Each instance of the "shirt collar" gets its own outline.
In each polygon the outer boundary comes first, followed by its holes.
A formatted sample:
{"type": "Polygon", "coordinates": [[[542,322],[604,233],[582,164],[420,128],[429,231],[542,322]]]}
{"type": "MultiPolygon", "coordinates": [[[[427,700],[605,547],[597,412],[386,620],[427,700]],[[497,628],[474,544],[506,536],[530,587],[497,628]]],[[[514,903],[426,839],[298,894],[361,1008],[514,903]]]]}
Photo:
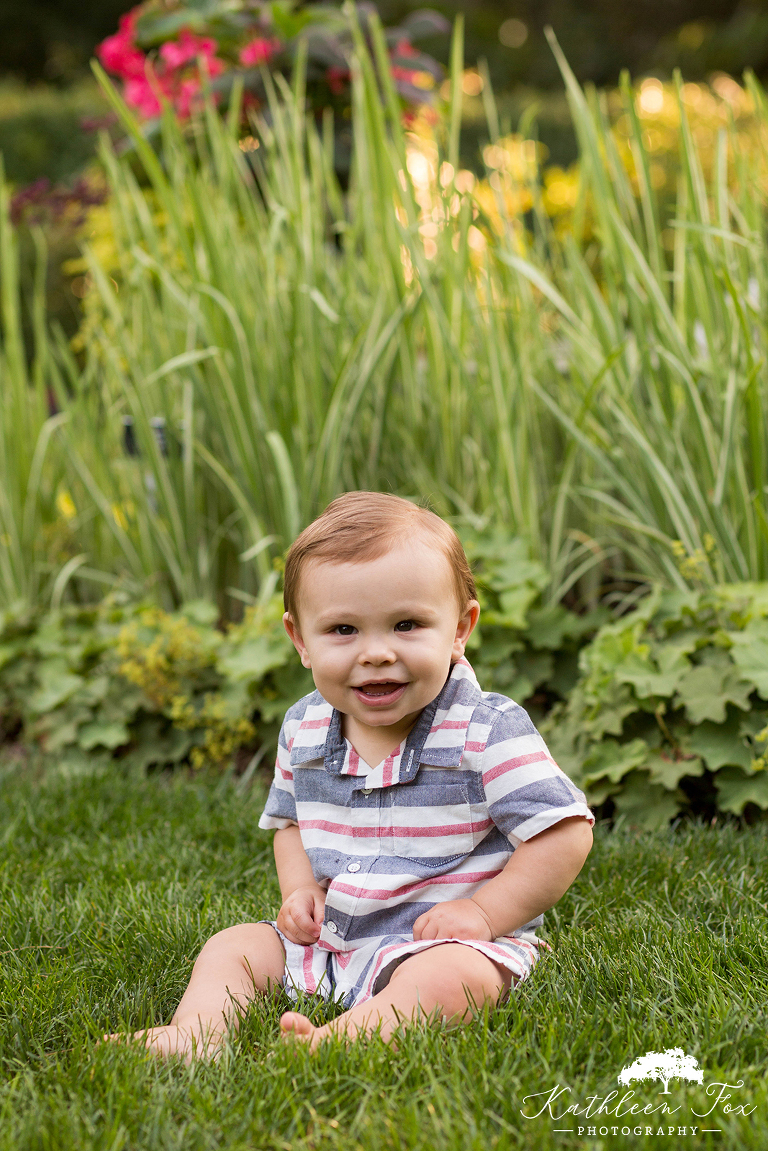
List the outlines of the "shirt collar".
{"type": "MultiPolygon", "coordinates": [[[[425,707],[396,757],[395,767],[371,784],[372,775],[361,776],[361,781],[373,786],[386,786],[390,783],[412,781],[422,762],[431,766],[458,767],[464,752],[470,718],[481,692],[476,676],[468,660],[464,657],[454,664],[439,695],[425,707]]],[[[290,763],[293,768],[322,758],[329,774],[341,774],[347,755],[347,744],[341,732],[341,714],[316,691],[309,698],[303,718],[295,735],[290,755],[290,763]]]]}

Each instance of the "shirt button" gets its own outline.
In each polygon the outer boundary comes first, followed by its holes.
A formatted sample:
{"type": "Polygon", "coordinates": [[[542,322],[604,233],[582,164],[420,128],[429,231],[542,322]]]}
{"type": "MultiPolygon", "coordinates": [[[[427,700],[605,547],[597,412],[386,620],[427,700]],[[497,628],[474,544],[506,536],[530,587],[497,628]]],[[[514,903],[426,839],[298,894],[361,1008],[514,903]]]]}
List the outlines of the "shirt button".
{"type": "Polygon", "coordinates": [[[336,934],[338,930],[337,925],[333,921],[329,921],[326,925],[328,929],[332,934],[336,934]]]}
{"type": "Polygon", "coordinates": [[[366,788],[362,789],[362,794],[366,796],[370,795],[371,794],[373,789],[371,788],[366,788]]]}
{"type": "Polygon", "coordinates": [[[348,872],[356,873],[360,870],[361,864],[358,862],[354,862],[349,864],[347,868],[348,872]]]}

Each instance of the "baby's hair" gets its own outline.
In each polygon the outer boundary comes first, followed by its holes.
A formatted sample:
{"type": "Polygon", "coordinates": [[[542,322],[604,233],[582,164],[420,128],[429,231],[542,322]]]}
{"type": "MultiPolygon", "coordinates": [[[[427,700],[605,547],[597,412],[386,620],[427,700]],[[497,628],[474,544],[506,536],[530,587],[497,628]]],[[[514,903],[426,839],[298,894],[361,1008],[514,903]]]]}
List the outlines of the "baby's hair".
{"type": "Polygon", "coordinates": [[[298,595],[301,572],[307,561],[316,560],[336,562],[364,562],[380,558],[396,545],[419,533],[430,538],[442,551],[449,563],[455,592],[461,615],[465,612],[467,603],[477,597],[475,582],[461,542],[452,527],[430,510],[395,495],[366,491],[353,491],[337,497],[298,537],[288,551],[285,562],[284,583],[284,604],[293,619],[298,620],[298,595]]]}

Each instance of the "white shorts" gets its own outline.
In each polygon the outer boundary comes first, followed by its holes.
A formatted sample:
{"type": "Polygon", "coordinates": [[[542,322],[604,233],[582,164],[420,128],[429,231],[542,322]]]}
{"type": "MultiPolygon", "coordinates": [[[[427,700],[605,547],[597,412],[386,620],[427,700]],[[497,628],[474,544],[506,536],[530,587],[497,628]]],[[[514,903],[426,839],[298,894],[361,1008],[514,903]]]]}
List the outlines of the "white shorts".
{"type": "Polygon", "coordinates": [[[324,999],[342,1003],[348,1009],[371,998],[387,985],[396,967],[410,956],[426,949],[446,943],[460,943],[473,948],[512,973],[515,983],[526,979],[537,962],[539,946],[549,946],[529,931],[517,935],[500,937],[492,942],[468,939],[447,939],[414,941],[412,937],[394,935],[370,941],[349,952],[332,952],[316,944],[306,946],[294,943],[286,938],[274,921],[262,920],[272,926],[278,934],[285,949],[286,963],[283,987],[295,1001],[300,993],[320,995],[324,999]]]}

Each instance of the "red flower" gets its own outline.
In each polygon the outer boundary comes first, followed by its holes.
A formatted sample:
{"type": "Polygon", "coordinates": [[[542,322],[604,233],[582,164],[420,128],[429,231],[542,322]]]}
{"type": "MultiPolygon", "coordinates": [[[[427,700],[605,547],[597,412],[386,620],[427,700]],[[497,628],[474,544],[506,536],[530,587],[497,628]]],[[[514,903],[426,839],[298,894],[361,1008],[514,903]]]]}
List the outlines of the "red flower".
{"type": "Polygon", "coordinates": [[[222,61],[216,59],[215,54],[218,46],[216,41],[207,37],[197,37],[187,29],[183,29],[177,41],[168,41],[161,46],[159,52],[161,58],[170,69],[178,69],[188,63],[196,61],[199,56],[207,60],[209,74],[217,74],[224,66],[222,61]]]}
{"type": "Polygon", "coordinates": [[[136,8],[120,18],[118,32],[105,39],[97,48],[98,57],[106,70],[125,79],[143,76],[146,58],[135,42],[136,8]]]}
{"type": "Polygon", "coordinates": [[[331,66],[327,68],[325,75],[326,80],[331,91],[334,95],[340,95],[343,91],[350,78],[350,70],[337,66],[331,66]]]}
{"type": "Polygon", "coordinates": [[[402,57],[414,57],[419,55],[418,51],[415,49],[407,39],[401,39],[397,44],[392,54],[392,55],[402,57]]]}
{"type": "Polygon", "coordinates": [[[124,97],[127,104],[138,111],[145,120],[160,116],[162,110],[156,89],[149,82],[146,76],[127,80],[124,90],[124,97]]]}
{"type": "Polygon", "coordinates": [[[257,37],[252,40],[243,47],[239,54],[239,61],[245,66],[257,66],[268,61],[281,46],[280,40],[257,37]]]}

